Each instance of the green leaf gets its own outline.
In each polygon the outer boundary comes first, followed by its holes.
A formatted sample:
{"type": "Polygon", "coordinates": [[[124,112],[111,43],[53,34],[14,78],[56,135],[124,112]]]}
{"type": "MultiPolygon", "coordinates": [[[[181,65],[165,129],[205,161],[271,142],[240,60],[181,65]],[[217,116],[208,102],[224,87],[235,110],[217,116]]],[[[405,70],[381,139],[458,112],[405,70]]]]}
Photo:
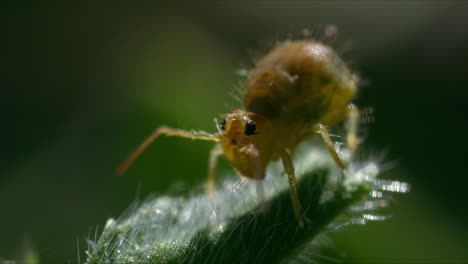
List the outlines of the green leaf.
{"type": "Polygon", "coordinates": [[[287,180],[279,164],[273,164],[265,183],[267,202],[267,208],[260,209],[255,193],[254,180],[240,187],[240,180],[228,177],[223,186],[217,189],[211,197],[201,193],[195,193],[188,197],[150,197],[139,206],[132,209],[118,220],[109,219],[102,234],[96,243],[90,241],[87,263],[280,263],[294,260],[319,234],[353,223],[363,224],[370,220],[384,220],[385,217],[370,214],[371,212],[387,205],[383,192],[409,192],[409,186],[405,183],[377,179],[378,167],[374,162],[366,162],[360,165],[356,163],[349,164],[346,176],[342,176],[329,156],[321,150],[309,151],[301,155],[295,166],[298,173],[298,192],[304,215],[304,225],[300,224],[294,216],[287,180]]]}

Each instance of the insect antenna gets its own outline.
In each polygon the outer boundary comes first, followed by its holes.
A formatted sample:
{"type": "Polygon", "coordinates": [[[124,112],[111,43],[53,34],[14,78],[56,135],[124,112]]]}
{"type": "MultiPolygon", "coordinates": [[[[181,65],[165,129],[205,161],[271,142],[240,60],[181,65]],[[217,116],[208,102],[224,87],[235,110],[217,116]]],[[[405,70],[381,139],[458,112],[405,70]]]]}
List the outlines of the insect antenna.
{"type": "Polygon", "coordinates": [[[139,145],[117,169],[117,174],[122,175],[132,164],[141,153],[157,138],[162,134],[170,136],[175,136],[189,138],[193,140],[197,139],[200,140],[205,140],[219,142],[219,135],[215,134],[215,135],[202,131],[186,131],[162,126],[157,129],[139,145]]]}

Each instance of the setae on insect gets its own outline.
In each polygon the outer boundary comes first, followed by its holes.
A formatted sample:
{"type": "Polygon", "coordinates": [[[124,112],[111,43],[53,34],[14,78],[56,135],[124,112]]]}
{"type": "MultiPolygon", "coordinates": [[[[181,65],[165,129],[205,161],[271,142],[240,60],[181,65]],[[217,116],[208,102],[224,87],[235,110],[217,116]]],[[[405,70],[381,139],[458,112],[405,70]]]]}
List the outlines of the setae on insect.
{"type": "Polygon", "coordinates": [[[328,128],[347,119],[347,145],[353,151],[357,146],[357,125],[359,116],[357,108],[351,102],[356,93],[358,78],[352,73],[334,50],[325,44],[312,40],[302,40],[300,41],[287,41],[279,44],[256,63],[244,84],[245,92],[243,99],[244,109],[237,109],[227,114],[221,122],[216,124],[218,132],[213,134],[200,131],[187,131],[161,126],[141,144],[118,168],[118,174],[124,173],[131,164],[152,141],[162,134],[217,142],[210,153],[207,193],[211,193],[214,188],[216,160],[222,153],[231,162],[242,176],[257,180],[257,191],[261,201],[263,200],[263,188],[261,184],[264,178],[267,165],[272,161],[280,159],[288,176],[292,202],[296,218],[302,224],[302,212],[296,189],[296,181],[292,159],[289,153],[295,150],[299,143],[318,134],[322,137],[331,155],[339,168],[345,169],[331,141],[328,128]]]}

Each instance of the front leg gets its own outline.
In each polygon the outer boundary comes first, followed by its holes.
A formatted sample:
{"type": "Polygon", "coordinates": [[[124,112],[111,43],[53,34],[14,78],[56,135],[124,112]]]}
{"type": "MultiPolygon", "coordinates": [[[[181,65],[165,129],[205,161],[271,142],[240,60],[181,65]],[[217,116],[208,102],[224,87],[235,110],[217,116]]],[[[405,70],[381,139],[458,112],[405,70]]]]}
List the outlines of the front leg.
{"type": "Polygon", "coordinates": [[[220,144],[218,142],[211,150],[209,156],[208,180],[207,182],[206,189],[206,191],[207,195],[211,195],[213,191],[215,183],[215,178],[217,163],[218,157],[223,154],[223,151],[220,144]]]}
{"type": "Polygon", "coordinates": [[[286,150],[282,150],[281,155],[283,166],[285,170],[288,175],[288,179],[290,187],[290,192],[295,215],[297,219],[301,225],[303,224],[302,215],[302,211],[299,199],[298,197],[296,180],[295,176],[293,163],[290,156],[286,150]]]}
{"type": "Polygon", "coordinates": [[[253,179],[257,180],[256,181],[256,188],[257,194],[259,201],[259,206],[262,211],[265,211],[267,207],[266,204],[265,193],[264,188],[263,181],[265,177],[265,170],[261,168],[261,163],[259,153],[256,147],[252,144],[242,149],[242,151],[248,155],[249,155],[253,162],[253,166],[251,167],[252,171],[253,179]]]}
{"type": "Polygon", "coordinates": [[[319,133],[326,144],[329,152],[333,158],[338,167],[344,172],[345,168],[344,164],[343,163],[338,155],[332,142],[330,138],[330,135],[327,128],[324,126],[320,124],[318,126],[318,130],[317,132],[319,133]]]}

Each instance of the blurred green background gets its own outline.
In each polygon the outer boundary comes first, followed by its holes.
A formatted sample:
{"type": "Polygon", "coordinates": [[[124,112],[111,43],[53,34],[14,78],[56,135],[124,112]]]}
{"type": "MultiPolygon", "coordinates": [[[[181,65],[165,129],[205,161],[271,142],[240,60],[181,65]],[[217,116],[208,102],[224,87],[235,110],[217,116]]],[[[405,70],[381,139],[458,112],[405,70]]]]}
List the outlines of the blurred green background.
{"type": "MultiPolygon", "coordinates": [[[[345,57],[368,83],[360,91],[357,105],[374,107],[376,123],[369,125],[367,138],[362,150],[363,155],[385,155],[384,162],[398,161],[398,165],[385,173],[386,177],[411,182],[412,192],[398,198],[391,211],[394,218],[384,222],[346,228],[330,235],[333,250],[326,256],[356,263],[468,263],[468,230],[466,156],[466,112],[468,73],[468,2],[332,1],[328,2],[261,2],[148,5],[81,3],[47,4],[43,2],[11,5],[4,8],[3,53],[3,82],[0,108],[3,118],[1,129],[2,147],[0,154],[0,259],[21,260],[27,247],[35,249],[42,263],[77,261],[79,244],[82,261],[87,238],[99,233],[108,218],[117,217],[136,199],[144,198],[150,193],[166,193],[177,182],[184,183],[187,187],[201,183],[206,177],[208,151],[213,144],[166,137],[159,139],[123,177],[116,177],[114,171],[119,162],[156,127],[162,124],[185,129],[193,128],[214,131],[213,118],[229,111],[237,103],[228,93],[239,81],[236,71],[244,66],[250,66],[254,55],[263,51],[262,47],[284,37],[289,33],[326,24],[335,24],[340,32],[341,46],[351,46],[345,57]]],[[[220,171],[231,170],[226,161],[220,171]]]]}

